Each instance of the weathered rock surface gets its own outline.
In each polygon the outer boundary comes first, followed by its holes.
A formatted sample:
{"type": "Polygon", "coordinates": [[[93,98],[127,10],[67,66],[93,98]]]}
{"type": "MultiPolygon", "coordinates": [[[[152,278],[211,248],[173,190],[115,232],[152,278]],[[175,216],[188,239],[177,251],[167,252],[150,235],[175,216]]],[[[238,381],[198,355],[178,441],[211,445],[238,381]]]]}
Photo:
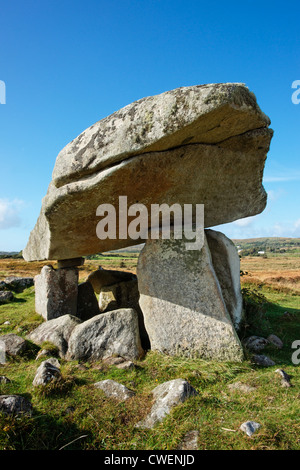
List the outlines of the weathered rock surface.
{"type": "Polygon", "coordinates": [[[100,294],[102,288],[123,282],[130,281],[136,279],[136,277],[134,274],[123,271],[111,270],[106,270],[100,267],[99,269],[93,272],[88,276],[87,281],[90,282],[94,290],[98,294],[100,294]]]}
{"type": "Polygon", "coordinates": [[[11,382],[11,381],[8,377],[4,376],[0,376],[0,384],[6,384],[11,382]]]}
{"type": "Polygon", "coordinates": [[[9,290],[11,290],[18,293],[23,292],[25,289],[30,287],[34,285],[34,279],[30,277],[19,277],[11,276],[6,278],[5,278],[4,282],[9,290]]]}
{"type": "Polygon", "coordinates": [[[149,209],[152,203],[204,204],[206,228],[260,213],[266,205],[266,194],[262,186],[263,167],[273,132],[268,128],[270,121],[258,106],[254,94],[243,84],[228,83],[185,87],[143,99],[129,105],[88,128],[61,151],[57,158],[53,174],[53,180],[43,201],[40,215],[23,254],[25,260],[74,258],[136,244],[134,239],[98,240],[96,233],[96,209],[101,203],[110,204],[117,208],[119,195],[126,195],[128,206],[138,201],[149,209]]]}
{"type": "Polygon", "coordinates": [[[58,348],[59,353],[61,357],[64,357],[67,351],[68,347],[68,342],[71,334],[74,329],[77,325],[81,323],[81,320],[76,317],[69,315],[63,315],[63,316],[44,322],[28,335],[28,339],[35,343],[39,345],[46,341],[51,343],[58,348]]]}
{"type": "Polygon", "coordinates": [[[192,430],[187,432],[178,447],[177,450],[185,450],[183,451],[190,450],[198,450],[198,441],[199,431],[197,430],[192,430]]]}
{"type": "Polygon", "coordinates": [[[275,362],[267,356],[264,355],[254,354],[251,359],[254,364],[264,367],[271,367],[275,365],[275,362]]]}
{"type": "Polygon", "coordinates": [[[243,341],[244,346],[251,351],[258,352],[262,351],[269,343],[268,340],[262,337],[256,336],[254,335],[247,338],[243,341]]]}
{"type": "Polygon", "coordinates": [[[10,416],[23,415],[31,416],[33,411],[31,402],[24,397],[20,395],[0,395],[0,412],[10,416]]]}
{"type": "Polygon", "coordinates": [[[268,336],[267,341],[278,349],[282,349],[283,347],[283,343],[281,339],[277,336],[273,334],[272,334],[268,336]]]}
{"type": "Polygon", "coordinates": [[[14,356],[22,355],[26,350],[27,348],[27,341],[25,340],[21,337],[15,334],[11,333],[10,334],[2,335],[0,336],[0,340],[5,346],[5,352],[7,355],[14,356]]]}
{"type": "Polygon", "coordinates": [[[150,347],[150,343],[147,331],[146,332],[143,314],[139,304],[139,295],[137,276],[132,276],[133,278],[129,280],[106,286],[103,286],[100,291],[99,300],[99,307],[101,312],[105,312],[123,308],[132,308],[138,313],[139,330],[143,349],[147,351],[150,347]]]}
{"type": "Polygon", "coordinates": [[[228,385],[228,389],[231,391],[240,391],[244,393],[251,393],[255,391],[256,390],[255,387],[253,387],[247,384],[245,384],[239,381],[233,383],[228,385]]]}
{"type": "Polygon", "coordinates": [[[91,283],[87,281],[79,284],[78,288],[77,305],[77,315],[83,322],[99,314],[100,310],[98,305],[98,301],[91,283]]]}
{"type": "Polygon", "coordinates": [[[135,395],[135,392],[129,389],[125,386],[113,380],[109,379],[95,383],[94,386],[99,389],[100,389],[104,392],[107,397],[114,398],[120,401],[124,401],[130,398],[135,395]]]}
{"type": "Polygon", "coordinates": [[[61,379],[61,374],[59,361],[55,358],[49,358],[41,363],[37,370],[36,374],[33,381],[33,386],[44,386],[51,382],[61,379]]]}
{"type": "Polygon", "coordinates": [[[44,320],[50,320],[67,314],[76,316],[77,312],[78,279],[78,270],[75,268],[67,268],[55,270],[52,266],[44,266],[42,269],[40,274],[35,277],[35,306],[36,312],[43,316],[44,320]]]}
{"type": "Polygon", "coordinates": [[[151,344],[151,349],[173,355],[179,354],[189,356],[198,356],[208,359],[241,361],[243,357],[242,348],[224,301],[219,283],[212,264],[208,245],[205,239],[202,250],[193,250],[187,251],[185,247],[185,240],[172,240],[148,240],[139,257],[137,271],[140,296],[140,304],[144,317],[145,325],[151,344]]]}
{"type": "Polygon", "coordinates": [[[66,357],[69,360],[97,360],[112,356],[117,355],[129,360],[137,359],[143,355],[143,350],[141,346],[137,313],[132,309],[122,309],[104,313],[82,323],[74,328],[69,339],[69,345],[66,357]]]}
{"type": "Polygon", "coordinates": [[[279,374],[279,375],[281,378],[281,386],[286,388],[290,388],[292,386],[291,381],[291,377],[282,369],[276,369],[275,373],[279,374]]]}
{"type": "Polygon", "coordinates": [[[103,362],[104,363],[108,365],[117,367],[119,369],[125,369],[123,370],[131,369],[135,368],[135,364],[131,361],[129,361],[119,356],[115,357],[116,356],[112,357],[109,357],[104,359],[103,362]]]}
{"type": "Polygon", "coordinates": [[[240,429],[244,432],[250,437],[262,426],[258,423],[253,421],[248,421],[241,424],[240,429]]]}
{"type": "Polygon", "coordinates": [[[206,230],[205,232],[212,259],[212,263],[221,288],[226,307],[236,329],[239,329],[239,327],[243,318],[243,301],[240,282],[240,261],[238,253],[234,243],[221,232],[213,230],[206,230]]]}
{"type": "Polygon", "coordinates": [[[10,291],[0,291],[0,304],[4,304],[9,302],[13,300],[14,298],[14,296],[12,292],[10,291]]]}
{"type": "Polygon", "coordinates": [[[169,414],[173,407],[183,402],[190,397],[197,395],[197,391],[185,380],[181,379],[176,379],[164,383],[157,386],[152,392],[154,400],[154,403],[148,416],[136,425],[137,427],[150,428],[154,427],[159,422],[163,420],[167,414],[169,414]]]}

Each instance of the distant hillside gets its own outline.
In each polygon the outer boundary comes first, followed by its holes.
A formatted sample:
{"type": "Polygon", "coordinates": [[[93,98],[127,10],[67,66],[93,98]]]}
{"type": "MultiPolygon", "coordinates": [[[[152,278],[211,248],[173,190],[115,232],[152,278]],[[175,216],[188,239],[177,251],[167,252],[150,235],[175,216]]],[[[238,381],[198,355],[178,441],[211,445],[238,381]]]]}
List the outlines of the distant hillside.
{"type": "Polygon", "coordinates": [[[240,255],[244,256],[251,255],[257,255],[283,253],[287,253],[300,255],[300,238],[274,237],[266,237],[262,238],[236,239],[232,240],[236,246],[238,250],[240,255]]]}
{"type": "MultiPolygon", "coordinates": [[[[263,237],[259,238],[239,239],[232,239],[238,250],[240,255],[244,256],[251,255],[259,255],[270,253],[276,254],[277,253],[288,253],[295,254],[299,253],[300,257],[300,238],[276,237],[263,237]]],[[[139,253],[145,244],[141,244],[134,246],[130,247],[115,251],[117,253],[139,253]]]]}
{"type": "Polygon", "coordinates": [[[0,251],[0,259],[7,258],[22,258],[22,252],[10,252],[0,251]]]}

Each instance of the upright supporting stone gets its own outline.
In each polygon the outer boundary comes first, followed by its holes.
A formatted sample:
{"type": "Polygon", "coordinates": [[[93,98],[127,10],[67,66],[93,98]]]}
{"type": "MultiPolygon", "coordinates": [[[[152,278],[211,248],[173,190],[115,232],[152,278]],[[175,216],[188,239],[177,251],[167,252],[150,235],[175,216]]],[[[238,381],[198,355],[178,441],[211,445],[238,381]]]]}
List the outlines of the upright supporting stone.
{"type": "Polygon", "coordinates": [[[36,312],[43,316],[47,320],[59,317],[66,314],[76,316],[77,312],[78,279],[78,270],[75,268],[64,268],[55,270],[52,266],[44,266],[41,271],[41,274],[35,277],[35,306],[36,312]]]}
{"type": "Polygon", "coordinates": [[[243,350],[226,307],[219,282],[214,270],[206,237],[201,250],[190,251],[186,250],[186,240],[148,240],[140,255],[138,262],[137,272],[140,295],[140,305],[144,315],[145,325],[151,344],[151,349],[172,355],[197,356],[207,359],[241,361],[243,357],[243,350]]]}
{"type": "Polygon", "coordinates": [[[221,287],[222,292],[225,303],[234,325],[237,330],[239,329],[243,316],[243,302],[240,281],[240,261],[238,253],[234,243],[221,232],[209,229],[205,231],[212,259],[212,263],[221,287]]]}
{"type": "Polygon", "coordinates": [[[74,258],[62,260],[58,260],[58,268],[67,268],[81,266],[84,264],[84,260],[86,260],[82,257],[78,257],[80,258],[74,258]]]}

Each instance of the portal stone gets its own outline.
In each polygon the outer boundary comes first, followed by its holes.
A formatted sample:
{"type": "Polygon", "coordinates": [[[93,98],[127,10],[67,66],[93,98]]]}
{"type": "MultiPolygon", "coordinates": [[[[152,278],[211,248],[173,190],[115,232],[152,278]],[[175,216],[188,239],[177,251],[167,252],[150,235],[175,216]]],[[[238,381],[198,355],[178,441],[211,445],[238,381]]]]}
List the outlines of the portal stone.
{"type": "Polygon", "coordinates": [[[213,266],[206,236],[202,250],[186,250],[186,240],[148,240],[139,257],[137,272],[140,296],[140,304],[144,317],[145,325],[151,344],[151,349],[171,355],[197,356],[207,359],[241,361],[243,357],[243,350],[225,304],[220,285],[213,266]]]}
{"type": "Polygon", "coordinates": [[[77,315],[78,276],[78,270],[75,268],[65,268],[56,270],[51,266],[44,266],[42,269],[40,274],[35,277],[35,306],[36,312],[43,316],[44,320],[48,320],[68,314],[73,316],[77,315]]]}

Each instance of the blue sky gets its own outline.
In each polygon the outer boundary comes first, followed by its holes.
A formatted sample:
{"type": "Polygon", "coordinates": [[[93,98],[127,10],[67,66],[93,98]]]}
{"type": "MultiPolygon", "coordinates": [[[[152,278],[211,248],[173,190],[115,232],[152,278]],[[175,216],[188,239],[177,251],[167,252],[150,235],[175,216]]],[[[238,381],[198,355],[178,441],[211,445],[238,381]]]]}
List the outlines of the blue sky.
{"type": "Polygon", "coordinates": [[[6,84],[6,104],[0,104],[0,251],[18,251],[24,247],[40,211],[41,201],[47,190],[57,154],[69,142],[90,125],[135,100],[179,87],[206,83],[243,82],[254,92],[261,108],[271,118],[274,134],[264,173],[264,185],[269,195],[267,209],[258,216],[217,227],[231,238],[270,236],[300,237],[299,185],[300,181],[299,151],[300,147],[300,105],[292,103],[292,83],[300,78],[300,28],[299,21],[300,5],[294,2],[247,1],[145,0],[78,1],[74,0],[0,0],[0,79],[6,84]]]}

